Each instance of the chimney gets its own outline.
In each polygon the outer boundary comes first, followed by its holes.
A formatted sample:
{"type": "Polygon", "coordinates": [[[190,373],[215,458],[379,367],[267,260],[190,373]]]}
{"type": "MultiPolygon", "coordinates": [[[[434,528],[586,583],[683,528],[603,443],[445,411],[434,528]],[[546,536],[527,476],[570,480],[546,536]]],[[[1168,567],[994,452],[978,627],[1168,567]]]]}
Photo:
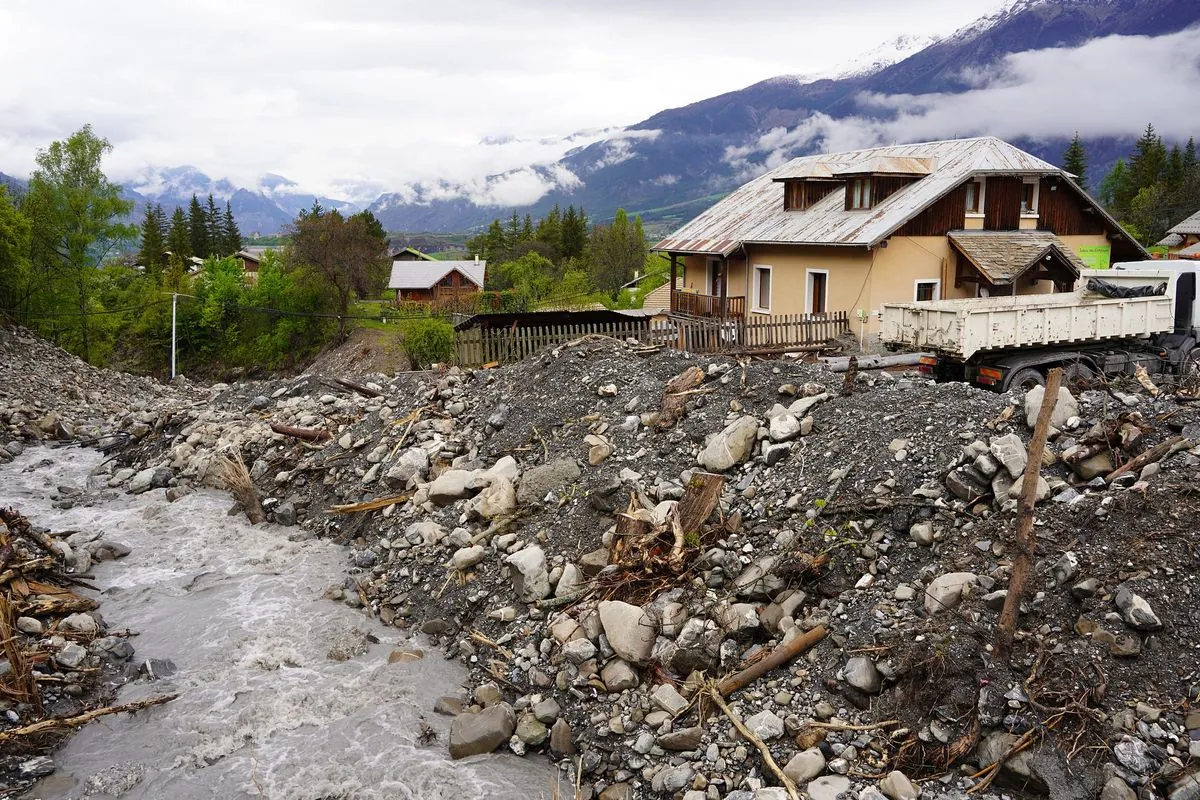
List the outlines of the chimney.
{"type": "Polygon", "coordinates": [[[479,254],[475,254],[474,257],[474,261],[477,266],[478,264],[480,259],[479,258],[479,254]]]}

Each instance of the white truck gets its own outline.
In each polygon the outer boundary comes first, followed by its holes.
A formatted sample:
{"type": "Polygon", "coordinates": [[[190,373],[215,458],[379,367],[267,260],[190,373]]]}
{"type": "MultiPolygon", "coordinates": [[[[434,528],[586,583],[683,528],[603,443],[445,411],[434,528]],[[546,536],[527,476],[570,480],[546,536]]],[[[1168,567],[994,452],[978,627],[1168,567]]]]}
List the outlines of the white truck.
{"type": "Polygon", "coordinates": [[[925,351],[918,369],[943,381],[966,381],[998,390],[1044,384],[1047,370],[1062,366],[1069,380],[1087,380],[1097,374],[1132,374],[1141,365],[1152,375],[1167,374],[1200,381],[1200,356],[1196,326],[1200,316],[1197,306],[1196,276],[1200,263],[1155,261],[1117,264],[1111,270],[1088,270],[1082,275],[1076,291],[1067,293],[884,304],[881,315],[881,339],[887,348],[925,351]],[[1109,292],[1113,286],[1145,291],[1145,296],[1113,297],[1086,288],[1094,278],[1106,283],[1109,292]]]}

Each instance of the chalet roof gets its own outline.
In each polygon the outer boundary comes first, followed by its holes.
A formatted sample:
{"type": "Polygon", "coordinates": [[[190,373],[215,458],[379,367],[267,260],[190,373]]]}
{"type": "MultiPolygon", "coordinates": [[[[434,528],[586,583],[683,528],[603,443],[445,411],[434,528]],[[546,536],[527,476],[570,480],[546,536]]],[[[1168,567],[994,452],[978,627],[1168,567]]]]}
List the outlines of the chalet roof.
{"type": "Polygon", "coordinates": [[[243,248],[234,254],[235,257],[239,257],[245,260],[252,261],[259,264],[261,261],[263,249],[259,249],[259,253],[252,252],[250,248],[243,248]]]}
{"type": "Polygon", "coordinates": [[[972,231],[950,231],[948,237],[953,246],[993,285],[1004,285],[1011,284],[1045,258],[1052,258],[1065,265],[1074,278],[1078,278],[1080,270],[1087,267],[1065,243],[1052,233],[1041,231],[972,231]]]}
{"type": "Polygon", "coordinates": [[[388,289],[426,289],[431,288],[452,271],[457,270],[478,287],[483,288],[486,270],[486,261],[433,261],[393,260],[388,289]]]}
{"type": "MultiPolygon", "coordinates": [[[[749,182],[655,245],[655,250],[728,256],[745,243],[760,244],[776,243],[873,247],[973,175],[1063,176],[1065,183],[1070,174],[995,137],[985,137],[874,148],[841,153],[807,156],[793,160],[749,182]],[[834,191],[803,210],[785,210],[777,182],[792,177],[814,177],[826,171],[833,175],[849,175],[878,170],[896,175],[896,170],[910,169],[915,176],[919,167],[928,172],[866,210],[846,210],[843,192],[834,191]]],[[[1116,228],[1118,224],[1097,206],[1098,212],[1116,228]]]]}
{"type": "Polygon", "coordinates": [[[389,257],[395,259],[403,254],[407,254],[415,257],[415,260],[436,261],[437,259],[412,247],[398,247],[389,249],[389,257]]]}
{"type": "Polygon", "coordinates": [[[1168,233],[1167,235],[1157,242],[1155,246],[1162,247],[1175,247],[1183,244],[1184,238],[1181,234],[1175,233],[1168,233]]]}
{"type": "Polygon", "coordinates": [[[1180,222],[1168,230],[1168,234],[1193,235],[1200,235],[1200,209],[1198,211],[1180,222]]]}
{"type": "Polygon", "coordinates": [[[1193,258],[1200,258],[1200,243],[1197,243],[1182,249],[1175,254],[1176,257],[1193,258]]]}
{"type": "Polygon", "coordinates": [[[647,310],[670,309],[671,305],[671,288],[669,282],[649,292],[644,298],[642,308],[647,310]]]}

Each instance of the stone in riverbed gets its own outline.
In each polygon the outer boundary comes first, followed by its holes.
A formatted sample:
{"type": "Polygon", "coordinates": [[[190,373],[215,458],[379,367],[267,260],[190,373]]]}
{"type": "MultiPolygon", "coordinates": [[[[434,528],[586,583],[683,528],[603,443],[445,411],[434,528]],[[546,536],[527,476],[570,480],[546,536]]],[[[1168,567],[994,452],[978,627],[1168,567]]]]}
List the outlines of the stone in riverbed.
{"type": "MultiPolygon", "coordinates": [[[[1052,427],[1060,430],[1064,428],[1069,419],[1079,415],[1079,408],[1078,403],[1067,387],[1060,387],[1058,398],[1051,416],[1050,423],[1052,427]]],[[[1027,392],[1024,401],[1025,416],[1028,427],[1033,428],[1037,420],[1045,393],[1045,388],[1041,386],[1035,386],[1027,392]]]]}
{"type": "Polygon", "coordinates": [[[747,729],[765,741],[769,741],[778,738],[783,735],[785,729],[783,721],[779,717],[769,710],[764,710],[746,719],[745,724],[747,729]]]}
{"type": "Polygon", "coordinates": [[[451,469],[444,472],[428,485],[429,500],[439,506],[444,506],[463,498],[470,497],[473,493],[469,486],[475,477],[475,472],[466,470],[451,469]]]}
{"type": "Polygon", "coordinates": [[[750,456],[757,436],[758,422],[755,417],[747,415],[737,419],[711,438],[708,443],[701,451],[697,461],[706,469],[713,472],[723,472],[744,461],[750,456]]]}
{"type": "Polygon", "coordinates": [[[1115,600],[1116,604],[1127,624],[1138,630],[1156,630],[1162,627],[1162,623],[1146,600],[1126,587],[1122,587],[1118,590],[1115,600]]]}
{"type": "Polygon", "coordinates": [[[82,665],[87,656],[87,652],[85,648],[73,642],[67,642],[55,656],[55,660],[60,666],[69,670],[77,668],[82,665]]]}
{"type": "Polygon", "coordinates": [[[559,490],[564,486],[577,480],[581,474],[578,464],[573,459],[559,459],[531,469],[521,477],[517,492],[517,504],[522,507],[540,503],[550,492],[559,490]]]}
{"type": "Polygon", "coordinates": [[[634,664],[643,664],[648,663],[656,637],[656,629],[654,621],[642,608],[619,601],[602,601],[599,605],[599,616],[606,637],[614,652],[624,660],[634,664]]]}
{"type": "Polygon", "coordinates": [[[665,750],[676,751],[690,751],[698,748],[704,733],[704,728],[696,726],[672,731],[658,737],[657,744],[665,750]]]}
{"type": "Polygon", "coordinates": [[[498,703],[477,714],[461,714],[455,717],[451,727],[449,743],[449,751],[452,758],[456,760],[474,755],[490,753],[506,741],[512,736],[516,726],[515,712],[511,706],[506,703],[498,703]]]}
{"type": "Polygon", "coordinates": [[[52,759],[45,756],[39,756],[20,763],[18,768],[20,776],[25,779],[37,778],[52,774],[56,768],[52,759]]]}
{"type": "Polygon", "coordinates": [[[879,785],[882,792],[892,800],[915,800],[920,795],[920,791],[908,778],[903,772],[894,770],[881,780],[879,785]]]}
{"type": "Polygon", "coordinates": [[[464,571],[478,564],[484,560],[488,551],[483,545],[476,545],[469,547],[461,548],[454,553],[451,559],[453,567],[459,570],[464,571]]]}
{"type": "Polygon", "coordinates": [[[882,677],[874,662],[869,658],[860,656],[849,659],[845,669],[845,680],[853,687],[869,694],[876,694],[882,689],[882,677]]]}
{"type": "Polygon", "coordinates": [[[523,549],[507,557],[507,561],[515,592],[524,603],[531,603],[545,598],[550,594],[551,589],[545,553],[540,547],[532,546],[523,549]]]}
{"type": "Polygon", "coordinates": [[[811,747],[793,756],[783,768],[783,773],[798,784],[804,784],[818,776],[825,770],[826,764],[825,756],[819,748],[811,747]]]}
{"type": "Polygon", "coordinates": [[[549,735],[546,725],[532,715],[528,714],[521,717],[517,725],[515,734],[522,743],[529,746],[536,746],[542,744],[548,739],[549,735]]]}
{"type": "Polygon", "coordinates": [[[573,732],[569,723],[563,717],[559,717],[550,729],[550,748],[552,753],[559,755],[574,755],[575,749],[573,742],[573,732]]]}
{"type": "Polygon", "coordinates": [[[978,579],[975,574],[968,572],[956,572],[941,575],[931,581],[925,592],[924,603],[925,609],[928,614],[933,615],[956,608],[975,585],[978,579]]]}
{"type": "Polygon", "coordinates": [[[851,784],[848,778],[838,775],[822,776],[812,781],[807,785],[806,790],[811,800],[834,800],[844,793],[849,791],[851,784]]]}
{"type": "Polygon", "coordinates": [[[610,692],[614,693],[638,687],[640,681],[637,671],[629,664],[622,659],[616,658],[605,665],[601,672],[601,679],[610,692]]]}

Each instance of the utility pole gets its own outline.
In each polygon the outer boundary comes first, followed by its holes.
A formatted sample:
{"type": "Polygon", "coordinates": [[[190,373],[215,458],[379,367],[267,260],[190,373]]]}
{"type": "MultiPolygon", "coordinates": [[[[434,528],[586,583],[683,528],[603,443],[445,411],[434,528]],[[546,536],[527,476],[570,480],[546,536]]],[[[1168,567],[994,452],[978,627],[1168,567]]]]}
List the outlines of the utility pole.
{"type": "Polygon", "coordinates": [[[172,313],[171,336],[171,357],[170,365],[171,380],[176,376],[176,320],[177,302],[178,294],[173,292],[172,299],[172,313]]]}

